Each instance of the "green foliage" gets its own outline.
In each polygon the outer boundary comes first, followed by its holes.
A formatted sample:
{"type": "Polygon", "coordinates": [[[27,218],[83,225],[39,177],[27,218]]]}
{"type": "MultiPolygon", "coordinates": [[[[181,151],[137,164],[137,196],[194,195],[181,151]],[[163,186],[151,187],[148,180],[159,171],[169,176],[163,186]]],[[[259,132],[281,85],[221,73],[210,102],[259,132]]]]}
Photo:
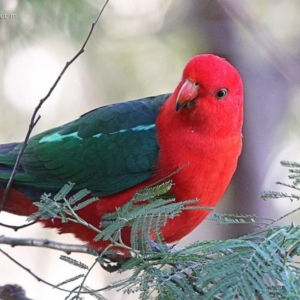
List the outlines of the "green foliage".
{"type": "Polygon", "coordinates": [[[239,224],[256,224],[257,220],[257,217],[254,215],[246,215],[226,214],[213,214],[210,218],[210,220],[218,222],[219,225],[239,224]]]}
{"type": "Polygon", "coordinates": [[[79,274],[81,275],[77,275],[62,282],[56,285],[58,287],[59,287],[66,284],[77,280],[82,278],[83,276],[84,278],[84,274],[79,274]]]}
{"type": "MultiPolygon", "coordinates": [[[[182,202],[175,202],[174,198],[170,197],[167,193],[170,189],[172,185],[172,181],[168,181],[159,185],[140,190],[131,200],[123,206],[117,209],[115,213],[106,214],[103,218],[101,223],[101,227],[104,228],[95,238],[96,241],[101,239],[108,240],[112,240],[116,243],[120,238],[121,230],[126,226],[132,227],[131,242],[132,249],[139,249],[142,247],[147,247],[150,252],[152,247],[148,247],[150,238],[162,242],[159,231],[166,223],[168,219],[171,219],[179,215],[182,210],[187,209],[191,209],[191,205],[196,202],[193,200],[182,202]]],[[[200,209],[210,209],[205,206],[200,209]]]]}
{"type": "Polygon", "coordinates": [[[45,220],[50,218],[54,218],[59,217],[63,222],[67,222],[71,220],[66,216],[72,216],[74,212],[98,200],[98,198],[94,197],[88,199],[83,201],[81,200],[85,197],[90,193],[88,190],[84,189],[76,193],[67,200],[66,199],[67,196],[75,185],[76,184],[70,183],[62,187],[62,188],[53,198],[51,194],[43,194],[41,197],[40,202],[34,202],[33,204],[39,208],[37,212],[29,216],[26,220],[30,221],[38,219],[45,220]]]}
{"type": "MultiPolygon", "coordinates": [[[[289,172],[288,178],[292,180],[292,183],[290,184],[279,182],[277,182],[277,184],[290,188],[294,189],[292,190],[300,191],[300,186],[299,188],[300,180],[300,164],[295,162],[281,161],[282,166],[287,167],[289,172]]],[[[263,192],[261,196],[263,199],[276,198],[289,198],[291,201],[296,200],[300,200],[300,194],[282,192],[266,191],[264,192],[263,192]]]]}
{"type": "MultiPolygon", "coordinates": [[[[112,244],[131,250],[132,255],[131,259],[124,259],[118,272],[131,271],[125,279],[114,282],[101,290],[117,290],[127,294],[139,293],[139,298],[144,300],[153,299],[161,300],[184,299],[264,299],[268,300],[279,299],[300,299],[300,270],[297,260],[300,253],[300,226],[289,225],[281,226],[274,226],[275,220],[262,218],[252,215],[215,215],[211,218],[220,224],[253,224],[254,231],[250,234],[234,239],[211,241],[198,241],[182,249],[166,245],[162,240],[159,233],[160,227],[165,225],[168,218],[173,218],[185,209],[193,209],[193,200],[182,203],[176,203],[168,193],[173,183],[168,181],[157,186],[144,189],[138,192],[133,199],[114,213],[108,214],[103,218],[100,228],[94,228],[96,239],[103,239],[110,240],[112,244]],[[120,241],[120,230],[126,226],[131,226],[131,249],[120,241]]],[[[42,205],[36,204],[41,210],[33,217],[58,217],[66,221],[81,220],[76,214],[78,203],[82,203],[81,198],[87,195],[85,191],[67,199],[67,195],[73,186],[68,185],[51,201],[49,195],[42,196],[42,205]]],[[[105,299],[98,290],[87,287],[84,283],[91,270],[100,262],[107,261],[108,253],[104,251],[90,267],[69,258],[64,260],[76,267],[86,269],[86,274],[74,276],[60,284],[66,284],[75,280],[81,281],[77,288],[71,291],[67,299],[83,299],[85,293],[92,295],[97,299],[105,299]]],[[[300,164],[284,162],[283,165],[289,168],[289,177],[293,184],[282,184],[298,191],[300,183],[300,164]]],[[[300,195],[295,193],[290,194],[275,192],[268,192],[263,194],[264,200],[270,197],[281,198],[299,199],[300,195]]],[[[89,226],[83,221],[83,226],[89,226]]]]}
{"type": "Polygon", "coordinates": [[[62,255],[61,254],[60,259],[69,263],[77,267],[84,269],[88,269],[88,266],[85,264],[81,262],[71,258],[67,256],[62,255]]]}
{"type": "MultiPolygon", "coordinates": [[[[125,292],[130,293],[137,291],[141,291],[141,299],[151,299],[151,295],[155,295],[155,291],[157,291],[156,299],[205,299],[214,299],[214,297],[221,299],[299,299],[300,293],[300,288],[296,283],[299,279],[299,269],[288,253],[291,246],[291,240],[298,247],[300,235],[300,227],[293,228],[287,226],[270,230],[264,235],[257,233],[240,238],[221,241],[215,241],[197,242],[183,249],[164,253],[156,263],[152,262],[139,260],[134,267],[135,271],[133,276],[123,281],[126,287],[125,292]]],[[[132,262],[128,262],[130,268],[132,268],[132,262]]],[[[122,267],[127,269],[126,264],[122,267]]]]}

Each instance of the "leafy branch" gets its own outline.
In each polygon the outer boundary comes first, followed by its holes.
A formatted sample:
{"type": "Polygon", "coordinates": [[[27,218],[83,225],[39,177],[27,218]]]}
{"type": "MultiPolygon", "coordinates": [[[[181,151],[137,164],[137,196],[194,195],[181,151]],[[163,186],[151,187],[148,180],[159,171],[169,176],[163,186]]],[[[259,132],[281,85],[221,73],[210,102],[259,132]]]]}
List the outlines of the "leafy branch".
{"type": "MultiPolygon", "coordinates": [[[[95,261],[90,267],[64,255],[62,259],[78,268],[85,270],[85,274],[78,274],[55,286],[59,288],[70,282],[81,281],[74,290],[68,291],[69,295],[66,299],[82,299],[83,293],[88,293],[98,299],[105,299],[100,293],[105,290],[120,290],[124,293],[140,293],[140,299],[200,299],[300,299],[300,288],[298,283],[300,278],[300,270],[297,260],[300,255],[300,226],[289,225],[281,226],[273,225],[283,217],[276,220],[261,218],[251,215],[215,215],[214,220],[222,224],[241,224],[250,223],[254,225],[255,230],[251,233],[236,239],[209,241],[198,241],[182,249],[172,246],[166,245],[161,238],[159,232],[160,226],[164,226],[166,220],[179,214],[182,210],[191,208],[193,201],[182,203],[173,202],[171,198],[166,198],[166,194],[173,183],[168,181],[157,186],[152,186],[138,192],[133,199],[114,213],[107,214],[95,232],[97,238],[108,239],[113,245],[124,246],[131,250],[132,256],[118,262],[115,269],[120,273],[132,270],[133,274],[124,279],[113,282],[100,290],[85,286],[85,282],[91,271],[98,264],[109,263],[109,248],[99,254],[91,252],[95,257],[95,261]],[[126,246],[119,239],[121,230],[127,226],[131,226],[131,247],[126,246]]],[[[64,218],[69,222],[81,222],[76,213],[79,203],[89,205],[89,200],[82,200],[79,196],[84,197],[87,191],[83,191],[68,198],[66,194],[70,193],[70,186],[66,186],[52,200],[55,204],[48,202],[49,196],[44,195],[44,205],[39,205],[40,209],[36,217],[52,217],[64,218]]],[[[290,179],[297,190],[300,184],[294,175],[300,173],[299,165],[285,162],[284,165],[290,168],[290,179]]],[[[265,198],[273,193],[264,193],[265,198]]],[[[82,226],[88,226],[84,221],[82,226]]]]}
{"type": "MultiPolygon", "coordinates": [[[[171,180],[158,185],[145,188],[137,192],[132,199],[113,213],[108,213],[104,215],[98,228],[88,223],[77,214],[77,211],[100,199],[94,197],[86,199],[90,192],[85,189],[78,192],[71,196],[68,196],[75,184],[70,183],[66,185],[53,197],[49,194],[42,195],[40,201],[32,203],[38,207],[37,212],[28,217],[28,221],[36,220],[59,219],[64,223],[69,222],[80,224],[95,232],[95,236],[94,241],[107,240],[110,242],[110,246],[101,253],[101,256],[108,257],[109,249],[113,247],[119,247],[132,253],[137,256],[141,255],[141,248],[148,244],[150,240],[157,240],[163,242],[160,236],[160,228],[166,225],[167,220],[178,216],[183,210],[190,209],[198,209],[207,210],[211,207],[193,207],[195,200],[181,202],[177,202],[167,194],[172,185],[171,180]],[[131,227],[133,233],[131,236],[131,248],[122,242],[121,232],[126,227],[131,227]]],[[[68,248],[66,245],[46,242],[46,246],[42,241],[35,240],[35,246],[47,247],[68,252],[77,252],[73,247],[68,248]]],[[[154,245],[150,245],[150,250],[154,245]]],[[[86,248],[82,251],[87,252],[86,248]]],[[[81,248],[78,252],[82,252],[81,248]]]]}

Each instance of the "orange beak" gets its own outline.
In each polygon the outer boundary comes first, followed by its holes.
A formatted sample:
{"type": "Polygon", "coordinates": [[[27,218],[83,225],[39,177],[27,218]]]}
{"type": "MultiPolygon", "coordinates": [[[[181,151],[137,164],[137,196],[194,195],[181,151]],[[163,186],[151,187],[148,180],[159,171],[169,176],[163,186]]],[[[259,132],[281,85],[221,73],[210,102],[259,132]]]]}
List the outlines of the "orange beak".
{"type": "Polygon", "coordinates": [[[194,101],[198,96],[198,85],[195,83],[187,79],[183,84],[180,89],[178,95],[176,102],[176,112],[177,112],[183,107],[187,107],[191,106],[196,102],[194,101]]]}

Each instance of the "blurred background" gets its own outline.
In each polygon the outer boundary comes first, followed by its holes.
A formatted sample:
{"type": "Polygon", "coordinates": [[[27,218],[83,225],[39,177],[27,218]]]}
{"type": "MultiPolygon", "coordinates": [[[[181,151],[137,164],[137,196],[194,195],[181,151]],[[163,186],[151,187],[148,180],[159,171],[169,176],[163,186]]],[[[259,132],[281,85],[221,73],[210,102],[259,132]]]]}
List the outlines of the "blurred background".
{"type": "MultiPolygon", "coordinates": [[[[73,63],[41,110],[41,119],[35,129],[36,133],[72,120],[88,110],[110,103],[139,98],[173,91],[180,79],[183,67],[192,56],[201,53],[213,53],[224,57],[238,69],[243,77],[245,92],[244,146],[238,169],[230,187],[214,212],[223,213],[256,214],[263,217],[277,218],[297,207],[299,203],[291,203],[287,200],[261,200],[260,193],[264,190],[282,190],[280,186],[275,186],[275,181],[287,181],[287,171],[279,165],[281,160],[300,161],[299,153],[300,99],[299,91],[300,73],[300,2],[296,0],[218,0],[185,1],[175,0],[110,0],[83,54],[73,63]]],[[[24,140],[32,113],[41,98],[45,96],[64,66],[80,49],[104,1],[89,0],[58,1],[0,0],[0,144],[24,140]]],[[[78,269],[58,259],[60,252],[42,249],[1,246],[7,252],[44,280],[56,284],[80,273],[78,269]]],[[[39,282],[4,256],[0,254],[0,286],[9,283],[21,284],[26,290],[28,297],[34,299],[64,299],[66,294],[39,282]]],[[[213,221],[207,220],[180,242],[180,246],[199,240],[238,237],[250,229],[245,226],[219,226],[213,221]]],[[[16,232],[0,227],[0,233],[13,237],[35,237],[46,238],[68,243],[79,243],[70,235],[58,236],[54,230],[46,230],[37,225],[16,232]]],[[[103,287],[117,278],[116,274],[109,274],[96,267],[90,276],[87,284],[95,289],[103,287]]],[[[24,218],[1,213],[0,222],[16,225],[26,222],[24,218]]],[[[102,294],[109,299],[136,299],[131,295],[108,292],[102,294]]],[[[93,260],[87,256],[71,255],[76,259],[80,259],[87,264],[92,264],[93,260]]],[[[285,218],[284,223],[297,222],[297,213],[293,219],[285,218]]]]}

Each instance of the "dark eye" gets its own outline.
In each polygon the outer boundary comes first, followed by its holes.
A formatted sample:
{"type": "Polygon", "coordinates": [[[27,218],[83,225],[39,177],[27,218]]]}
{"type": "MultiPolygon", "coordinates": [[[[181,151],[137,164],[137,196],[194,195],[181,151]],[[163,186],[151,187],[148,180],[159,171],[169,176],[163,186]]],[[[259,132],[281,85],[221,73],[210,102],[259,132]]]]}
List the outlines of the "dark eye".
{"type": "Polygon", "coordinates": [[[215,95],[215,97],[219,100],[223,99],[224,98],[228,95],[228,90],[225,88],[221,88],[223,89],[218,90],[215,95]]]}

